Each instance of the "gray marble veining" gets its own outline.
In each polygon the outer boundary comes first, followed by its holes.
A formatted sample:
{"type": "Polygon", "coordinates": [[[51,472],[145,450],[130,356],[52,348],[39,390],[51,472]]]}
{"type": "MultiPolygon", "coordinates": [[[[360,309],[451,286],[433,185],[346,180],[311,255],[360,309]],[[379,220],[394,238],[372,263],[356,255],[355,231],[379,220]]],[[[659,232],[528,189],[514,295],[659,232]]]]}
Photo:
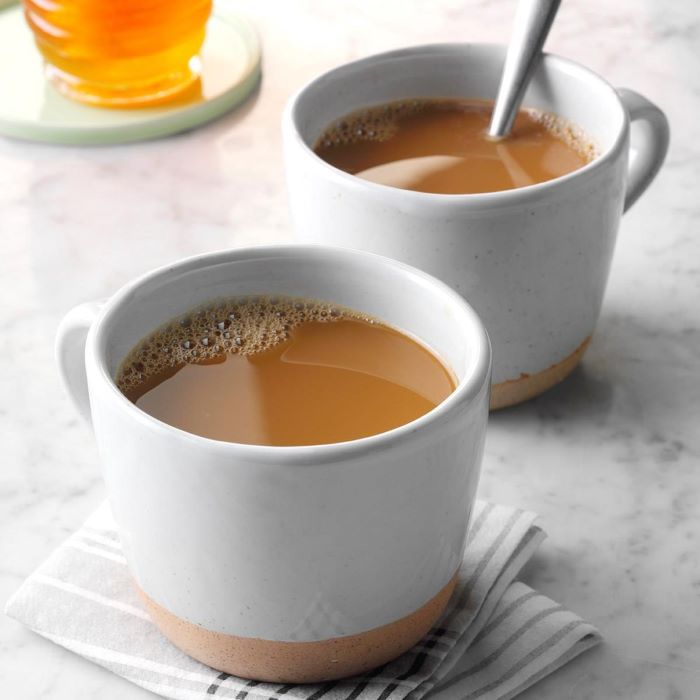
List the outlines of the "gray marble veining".
{"type": "MultiPolygon", "coordinates": [[[[662,3],[651,0],[571,0],[563,4],[547,48],[589,65],[617,86],[629,86],[647,95],[667,111],[673,128],[671,152],[659,179],[624,219],[599,327],[583,365],[566,382],[538,400],[494,415],[490,423],[480,496],[539,511],[551,535],[523,575],[530,584],[596,623],[607,642],[521,696],[527,700],[620,698],[690,700],[700,693],[700,203],[700,8],[689,0],[662,3]]],[[[351,58],[402,45],[438,41],[506,41],[515,1],[465,0],[359,2],[307,0],[237,2],[256,21],[265,45],[265,74],[261,90],[240,110],[202,129],[162,141],[121,147],[74,149],[0,140],[0,397],[0,437],[3,447],[0,471],[0,600],[4,601],[36,565],[104,498],[93,441],[60,388],[51,353],[58,319],[75,303],[108,295],[133,276],[181,256],[225,247],[290,240],[279,129],[280,110],[291,91],[316,73],[351,58]]],[[[6,618],[0,622],[0,695],[14,699],[149,698],[146,693],[26,631],[6,618]]]]}

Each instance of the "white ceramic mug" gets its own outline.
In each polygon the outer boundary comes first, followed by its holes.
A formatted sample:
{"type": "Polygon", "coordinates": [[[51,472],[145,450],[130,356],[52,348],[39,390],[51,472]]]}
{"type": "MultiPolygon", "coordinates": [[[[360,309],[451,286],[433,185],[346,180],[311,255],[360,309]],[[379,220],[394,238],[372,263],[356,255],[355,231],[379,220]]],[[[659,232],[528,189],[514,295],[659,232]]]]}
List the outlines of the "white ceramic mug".
{"type": "Polygon", "coordinates": [[[202,255],[161,268],[127,285],[103,305],[85,304],[68,313],[58,330],[57,355],[63,379],[80,412],[92,421],[111,504],[131,573],[156,624],[177,646],[209,665],[240,676],[284,682],[315,681],[358,673],[395,657],[418,641],[436,620],[449,598],[461,558],[480,468],[487,416],[490,379],[490,344],[479,318],[459,294],[429,275],[398,262],[367,253],[311,246],[272,246],[202,255]],[[348,442],[318,446],[272,447],[214,441],[171,427],[139,409],[120,392],[113,379],[125,355],[141,339],[172,318],[216,298],[255,294],[281,294],[318,298],[369,313],[420,340],[445,360],[460,382],[447,400],[421,418],[385,433],[348,442]]]}
{"type": "Polygon", "coordinates": [[[415,97],[495,98],[506,47],[474,44],[448,44],[415,47],[381,54],[338,67],[307,84],[289,101],[283,119],[287,180],[297,238],[303,242],[332,244],[375,252],[415,265],[446,281],[469,300],[484,321],[494,349],[492,408],[507,406],[539,394],[565,377],[577,365],[593,333],[600,310],[621,214],[638,198],[659,170],[668,147],[669,127],[661,110],[631,90],[616,90],[593,72],[568,60],[545,54],[524,98],[524,105],[560,115],[580,126],[599,148],[599,155],[585,167],[554,180],[522,188],[486,194],[444,195],[407,191],[366,181],[337,169],[317,157],[311,148],[326,126],[346,114],[379,103],[415,97]],[[642,126],[633,136],[630,161],[630,121],[642,126]]]}

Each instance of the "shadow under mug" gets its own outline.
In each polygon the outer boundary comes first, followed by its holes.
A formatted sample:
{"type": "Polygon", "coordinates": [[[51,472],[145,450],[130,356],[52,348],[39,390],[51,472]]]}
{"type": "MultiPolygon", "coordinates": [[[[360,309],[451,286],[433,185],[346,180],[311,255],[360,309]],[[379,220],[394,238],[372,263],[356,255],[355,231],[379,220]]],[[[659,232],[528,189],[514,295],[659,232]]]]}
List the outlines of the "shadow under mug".
{"type": "Polygon", "coordinates": [[[132,576],[155,623],[182,650],[210,666],[238,676],[280,682],[320,681],[362,672],[398,656],[425,635],[444,609],[455,583],[479,475],[488,411],[490,380],[490,344],[479,318],[459,294],[429,275],[398,262],[367,253],[312,246],[273,246],[221,252],[190,258],[149,273],[124,287],[104,304],[83,304],[69,313],[58,329],[57,354],[62,377],[79,410],[93,425],[111,505],[132,576]],[[459,382],[454,392],[436,408],[414,421],[387,432],[349,442],[316,446],[276,447],[228,443],[197,436],[165,424],[136,407],[117,388],[114,378],[120,364],[135,343],[172,318],[219,297],[277,294],[317,298],[367,312],[423,341],[451,367],[459,382]]]}
{"type": "Polygon", "coordinates": [[[658,172],[668,148],[669,130],[666,118],[655,105],[631,90],[616,90],[591,71],[571,61],[545,53],[524,98],[523,105],[558,114],[581,127],[597,146],[600,154],[583,168],[550,181],[512,190],[484,194],[444,195],[409,191],[369,182],[337,169],[316,156],[311,147],[329,123],[353,111],[384,102],[417,97],[495,98],[506,50],[504,46],[476,44],[445,44],[413,47],[372,56],[331,70],[304,86],[289,102],[282,120],[288,188],[297,238],[303,242],[329,244],[374,252],[412,264],[440,278],[468,299],[484,322],[493,346],[492,408],[506,407],[536,396],[563,379],[578,364],[592,336],[600,311],[621,214],[640,196],[658,172]],[[630,121],[640,123],[633,136],[630,160],[630,121]]]}

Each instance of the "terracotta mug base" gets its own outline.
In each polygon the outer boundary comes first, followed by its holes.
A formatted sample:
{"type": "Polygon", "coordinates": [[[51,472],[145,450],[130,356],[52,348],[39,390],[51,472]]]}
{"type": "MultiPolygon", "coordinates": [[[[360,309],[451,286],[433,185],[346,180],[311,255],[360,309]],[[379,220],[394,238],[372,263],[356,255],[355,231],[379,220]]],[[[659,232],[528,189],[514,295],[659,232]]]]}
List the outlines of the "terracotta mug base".
{"type": "Polygon", "coordinates": [[[208,630],[201,626],[178,617],[151,599],[139,588],[139,592],[154,623],[173,644],[192,657],[218,670],[243,678],[276,683],[305,683],[327,681],[363,673],[390,661],[409,649],[427,634],[444,610],[456,584],[457,573],[445,587],[418,610],[396,621],[358,634],[318,641],[303,642],[267,640],[234,636],[208,630]]]}
{"type": "Polygon", "coordinates": [[[491,392],[490,410],[496,410],[518,404],[540,395],[560,382],[568,376],[580,362],[591,340],[590,335],[569,355],[559,362],[554,364],[542,371],[534,374],[523,374],[520,378],[506,381],[493,385],[491,392]]]}

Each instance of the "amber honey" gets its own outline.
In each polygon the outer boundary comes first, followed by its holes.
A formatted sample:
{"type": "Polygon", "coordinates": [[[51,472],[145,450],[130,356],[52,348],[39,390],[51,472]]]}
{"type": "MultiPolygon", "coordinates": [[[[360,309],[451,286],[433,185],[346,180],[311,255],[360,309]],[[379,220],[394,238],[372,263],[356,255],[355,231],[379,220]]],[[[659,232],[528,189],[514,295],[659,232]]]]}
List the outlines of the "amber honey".
{"type": "Polygon", "coordinates": [[[74,99],[91,104],[115,107],[133,107],[166,101],[188,89],[198,78],[196,58],[205,38],[205,26],[211,11],[212,0],[23,0],[25,15],[38,47],[46,62],[48,75],[61,92],[74,99]]]}

